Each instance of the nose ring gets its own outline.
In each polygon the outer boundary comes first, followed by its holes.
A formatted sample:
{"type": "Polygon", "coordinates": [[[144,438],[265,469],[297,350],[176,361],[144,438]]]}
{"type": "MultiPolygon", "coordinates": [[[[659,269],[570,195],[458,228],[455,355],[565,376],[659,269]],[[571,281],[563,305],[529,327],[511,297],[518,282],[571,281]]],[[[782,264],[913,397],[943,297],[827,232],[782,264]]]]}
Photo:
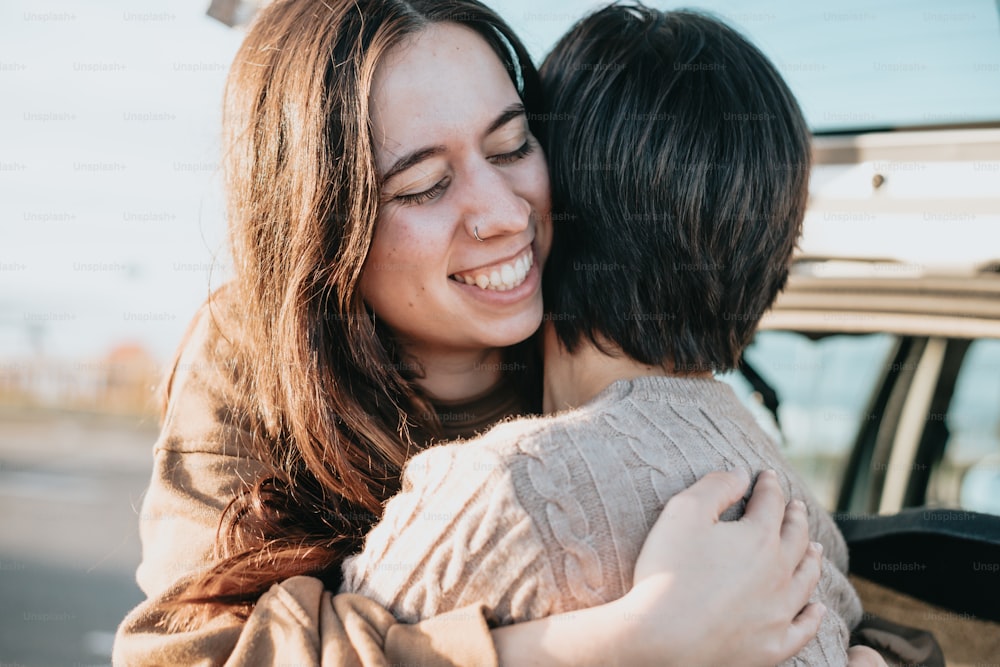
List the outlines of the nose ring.
{"type": "Polygon", "coordinates": [[[477,241],[481,242],[485,241],[479,236],[478,231],[478,227],[477,225],[474,229],[474,237],[477,241]]]}

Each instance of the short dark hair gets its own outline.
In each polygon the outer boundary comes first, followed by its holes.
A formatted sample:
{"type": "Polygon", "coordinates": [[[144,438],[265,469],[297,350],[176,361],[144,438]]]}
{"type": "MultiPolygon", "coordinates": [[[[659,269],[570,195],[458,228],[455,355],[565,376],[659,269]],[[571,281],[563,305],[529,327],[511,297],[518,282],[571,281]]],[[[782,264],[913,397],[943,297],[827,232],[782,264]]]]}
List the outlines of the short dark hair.
{"type": "Polygon", "coordinates": [[[542,138],[550,162],[555,239],[544,277],[545,303],[560,341],[572,352],[584,336],[599,346],[603,337],[629,356],[649,365],[671,364],[677,373],[735,368],[759,321],[786,282],[791,254],[798,240],[807,199],[810,162],[810,134],[795,99],[772,63],[743,36],[713,17],[688,11],[663,12],[639,5],[612,5],[580,20],[547,57],[541,69],[546,105],[542,138]]]}

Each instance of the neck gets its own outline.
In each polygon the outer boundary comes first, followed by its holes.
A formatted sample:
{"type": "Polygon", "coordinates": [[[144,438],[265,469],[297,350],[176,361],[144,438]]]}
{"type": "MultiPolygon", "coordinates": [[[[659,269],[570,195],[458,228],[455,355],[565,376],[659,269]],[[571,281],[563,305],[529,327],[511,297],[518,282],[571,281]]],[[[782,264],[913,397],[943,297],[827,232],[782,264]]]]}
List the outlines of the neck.
{"type": "MultiPolygon", "coordinates": [[[[587,339],[581,339],[577,350],[570,354],[559,342],[552,323],[544,323],[544,386],[543,411],[547,413],[579,407],[591,400],[614,382],[652,376],[683,376],[668,369],[669,365],[647,365],[630,358],[612,344],[603,345],[610,354],[603,352],[587,339]]],[[[684,377],[711,377],[711,373],[683,374],[684,377]]]]}
{"type": "Polygon", "coordinates": [[[483,393],[499,383],[502,372],[503,350],[499,348],[441,352],[422,350],[418,354],[411,350],[410,357],[418,360],[424,376],[415,381],[432,399],[444,401],[462,401],[483,393]]]}

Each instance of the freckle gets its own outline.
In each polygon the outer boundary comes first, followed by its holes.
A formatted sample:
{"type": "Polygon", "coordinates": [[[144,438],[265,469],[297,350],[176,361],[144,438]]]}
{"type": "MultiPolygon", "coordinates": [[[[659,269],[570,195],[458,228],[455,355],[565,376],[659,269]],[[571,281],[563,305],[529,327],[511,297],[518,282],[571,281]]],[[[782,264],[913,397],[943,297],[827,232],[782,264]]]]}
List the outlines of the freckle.
{"type": "Polygon", "coordinates": [[[414,306],[415,305],[411,302],[408,302],[408,307],[413,308],[414,306]]]}

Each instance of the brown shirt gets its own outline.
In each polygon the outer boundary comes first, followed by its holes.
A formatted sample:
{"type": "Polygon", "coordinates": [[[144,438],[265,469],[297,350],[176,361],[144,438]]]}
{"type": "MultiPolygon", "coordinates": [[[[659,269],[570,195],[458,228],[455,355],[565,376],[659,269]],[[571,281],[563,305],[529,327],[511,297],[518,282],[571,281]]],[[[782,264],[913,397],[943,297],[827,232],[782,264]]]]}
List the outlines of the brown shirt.
{"type": "Polygon", "coordinates": [[[233,351],[213,319],[222,309],[217,305],[201,309],[193,322],[174,368],[171,396],[160,435],[154,447],[154,468],[139,517],[143,556],[136,578],[147,599],[125,617],[116,634],[113,657],[114,665],[233,665],[242,664],[357,665],[413,664],[430,665],[496,665],[497,657],[482,609],[477,604],[413,625],[398,624],[383,607],[359,595],[332,595],[317,578],[294,577],[272,587],[258,602],[246,623],[231,615],[222,615],[191,632],[173,633],[165,631],[157,604],[186,580],[212,566],[215,536],[223,510],[245,481],[263,474],[264,466],[250,455],[249,435],[230,414],[236,399],[230,363],[233,351]]]}
{"type": "Polygon", "coordinates": [[[442,427],[442,440],[451,440],[473,436],[485,432],[494,425],[509,416],[521,416],[531,414],[533,407],[519,390],[517,384],[509,374],[503,374],[499,383],[477,396],[461,401],[453,401],[433,400],[432,402],[442,427]]]}

